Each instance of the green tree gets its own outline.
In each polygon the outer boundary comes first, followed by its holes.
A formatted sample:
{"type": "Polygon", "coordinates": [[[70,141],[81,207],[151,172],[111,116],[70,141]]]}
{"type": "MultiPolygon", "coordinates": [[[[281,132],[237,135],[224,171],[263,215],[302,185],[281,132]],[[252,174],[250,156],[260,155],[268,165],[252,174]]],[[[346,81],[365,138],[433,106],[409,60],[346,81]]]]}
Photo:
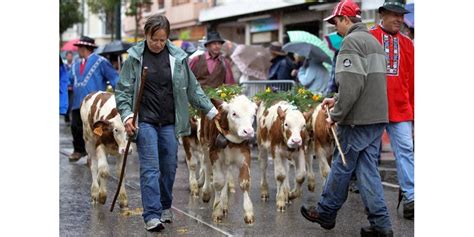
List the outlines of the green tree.
{"type": "Polygon", "coordinates": [[[111,40],[113,41],[114,37],[115,25],[115,11],[117,4],[121,4],[121,0],[87,0],[87,3],[91,12],[98,15],[101,20],[109,24],[105,26],[111,30],[111,40]]]}
{"type": "Polygon", "coordinates": [[[127,17],[128,16],[133,16],[135,20],[135,33],[134,35],[135,39],[134,40],[136,44],[137,40],[139,33],[139,24],[142,18],[143,7],[144,8],[152,4],[152,0],[128,0],[129,7],[126,12],[127,17]]]}
{"type": "Polygon", "coordinates": [[[60,0],[60,42],[62,42],[62,35],[67,29],[71,27],[75,24],[78,23],[82,23],[84,20],[82,12],[78,9],[80,9],[80,3],[76,0],[60,0]]]}

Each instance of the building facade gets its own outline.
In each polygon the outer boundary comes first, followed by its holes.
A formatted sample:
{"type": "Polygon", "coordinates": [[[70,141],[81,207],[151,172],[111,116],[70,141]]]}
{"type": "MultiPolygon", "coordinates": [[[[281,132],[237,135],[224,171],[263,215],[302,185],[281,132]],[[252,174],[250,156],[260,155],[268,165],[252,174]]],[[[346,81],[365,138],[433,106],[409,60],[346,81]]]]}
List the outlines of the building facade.
{"type": "MultiPolygon", "coordinates": [[[[171,33],[170,34],[170,40],[178,39],[190,41],[197,41],[206,35],[206,29],[204,24],[203,26],[199,20],[199,14],[201,10],[208,8],[213,4],[213,0],[154,0],[151,5],[143,9],[141,21],[139,23],[138,28],[140,37],[144,36],[143,27],[144,23],[149,15],[157,13],[164,14],[170,22],[171,33]]],[[[125,17],[123,24],[123,29],[127,38],[134,37],[136,27],[135,19],[132,17],[125,17]]]]}

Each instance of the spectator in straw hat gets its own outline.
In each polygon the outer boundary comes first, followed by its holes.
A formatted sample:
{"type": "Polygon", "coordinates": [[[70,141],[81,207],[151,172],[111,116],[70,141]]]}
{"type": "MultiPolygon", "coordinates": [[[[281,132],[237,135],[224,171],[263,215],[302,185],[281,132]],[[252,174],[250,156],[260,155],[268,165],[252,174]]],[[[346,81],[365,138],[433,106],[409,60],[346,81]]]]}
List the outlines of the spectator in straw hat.
{"type": "Polygon", "coordinates": [[[72,119],[71,120],[71,128],[73,139],[74,152],[69,157],[69,161],[76,161],[87,154],[85,148],[83,137],[82,121],[80,115],[80,106],[82,101],[89,93],[101,90],[106,91],[106,82],[109,81],[114,88],[118,78],[118,74],[107,59],[94,53],[94,50],[97,46],[94,39],[83,35],[78,42],[73,45],[78,46],[78,52],[81,60],[74,64],[70,72],[71,83],[73,86],[73,94],[71,110],[72,119]]]}

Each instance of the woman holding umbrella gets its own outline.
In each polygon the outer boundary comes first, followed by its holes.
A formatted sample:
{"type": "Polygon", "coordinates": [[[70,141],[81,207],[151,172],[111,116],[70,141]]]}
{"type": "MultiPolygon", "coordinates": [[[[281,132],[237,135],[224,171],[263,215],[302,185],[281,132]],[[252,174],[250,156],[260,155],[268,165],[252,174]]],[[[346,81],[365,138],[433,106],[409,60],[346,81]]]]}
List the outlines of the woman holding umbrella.
{"type": "Polygon", "coordinates": [[[302,65],[297,71],[297,77],[299,82],[307,89],[314,93],[319,94],[325,94],[327,87],[329,79],[329,73],[322,63],[324,62],[319,61],[314,58],[305,58],[298,55],[296,60],[304,60],[302,65]]]}

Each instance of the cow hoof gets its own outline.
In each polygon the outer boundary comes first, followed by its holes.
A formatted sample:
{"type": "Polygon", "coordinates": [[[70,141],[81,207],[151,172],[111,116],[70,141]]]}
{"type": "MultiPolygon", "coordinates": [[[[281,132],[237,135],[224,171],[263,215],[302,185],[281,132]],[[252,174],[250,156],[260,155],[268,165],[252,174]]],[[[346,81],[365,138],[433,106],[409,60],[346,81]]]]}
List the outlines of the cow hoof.
{"type": "Polygon", "coordinates": [[[222,223],[223,218],[223,214],[213,214],[213,221],[217,223],[222,223]]]}
{"type": "Polygon", "coordinates": [[[286,208],[285,203],[283,202],[278,201],[277,204],[277,211],[282,212],[284,212],[286,208]]]}
{"type": "Polygon", "coordinates": [[[315,192],[315,186],[317,186],[313,183],[309,183],[308,186],[308,190],[311,192],[315,192]]]}
{"type": "Polygon", "coordinates": [[[226,216],[228,216],[228,209],[223,209],[223,214],[224,218],[226,216]]]}
{"type": "Polygon", "coordinates": [[[287,203],[289,203],[289,201],[299,197],[301,196],[301,193],[296,191],[293,191],[289,193],[289,195],[287,203]]]}
{"type": "Polygon", "coordinates": [[[191,195],[193,198],[198,198],[199,196],[199,191],[193,191],[192,190],[191,195]]]}
{"type": "Polygon", "coordinates": [[[202,201],[206,203],[210,202],[208,201],[211,200],[211,193],[206,192],[202,194],[202,201]]]}
{"type": "Polygon", "coordinates": [[[230,193],[235,193],[236,191],[234,187],[229,187],[228,190],[230,193]]]}
{"type": "Polygon", "coordinates": [[[211,197],[210,193],[203,193],[203,197],[202,198],[203,202],[208,203],[210,201],[211,197]]]}
{"type": "Polygon", "coordinates": [[[261,194],[261,199],[264,201],[268,201],[269,197],[268,193],[266,194],[261,194]]]}
{"type": "Polygon", "coordinates": [[[119,207],[122,209],[126,208],[127,210],[128,208],[128,201],[124,201],[122,202],[123,201],[119,202],[119,207]]]}
{"type": "Polygon", "coordinates": [[[244,218],[244,222],[247,224],[253,224],[255,221],[255,217],[252,215],[246,215],[244,218]]]}
{"type": "Polygon", "coordinates": [[[98,200],[100,204],[105,204],[107,197],[105,193],[99,193],[99,198],[98,200]]]}

